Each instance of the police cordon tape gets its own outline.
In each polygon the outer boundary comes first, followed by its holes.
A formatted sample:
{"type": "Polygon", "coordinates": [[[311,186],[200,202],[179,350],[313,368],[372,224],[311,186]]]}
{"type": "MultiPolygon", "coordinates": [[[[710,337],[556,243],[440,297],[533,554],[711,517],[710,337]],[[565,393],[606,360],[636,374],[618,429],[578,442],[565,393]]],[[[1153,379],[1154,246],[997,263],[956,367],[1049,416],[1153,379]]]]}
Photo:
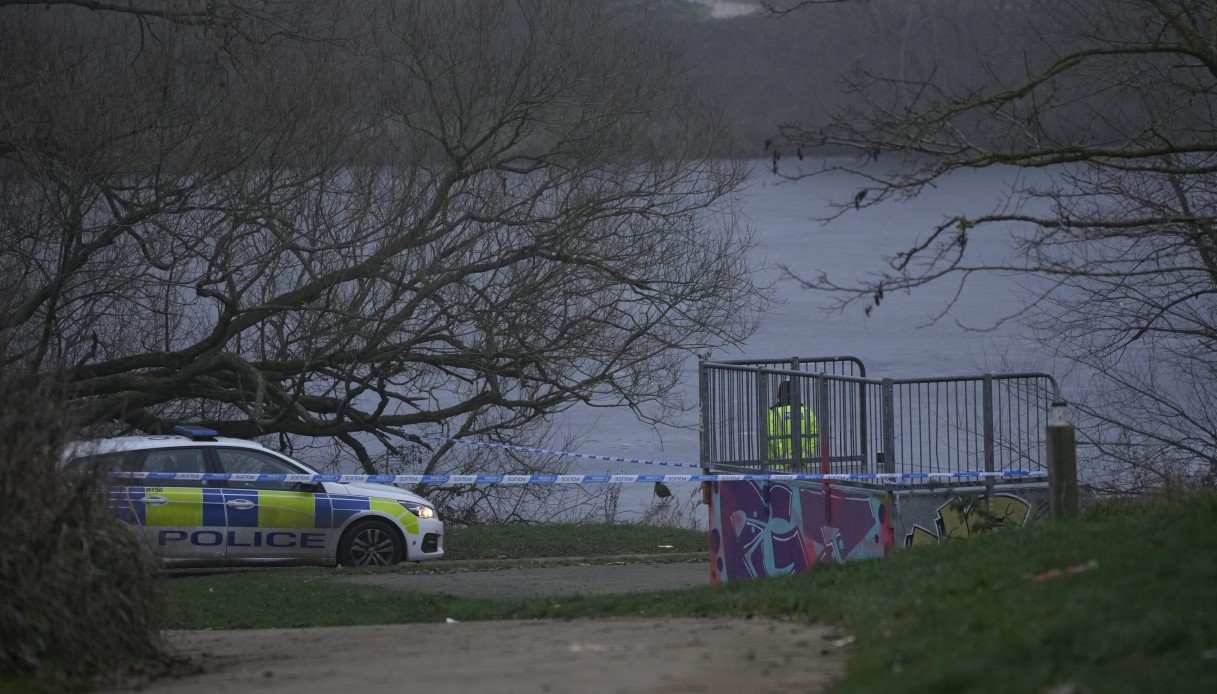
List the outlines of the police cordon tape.
{"type": "Polygon", "coordinates": [[[468,446],[490,448],[540,454],[624,463],[685,468],[701,468],[699,464],[658,460],[607,456],[583,453],[497,443],[490,443],[435,435],[417,434],[420,439],[453,443],[468,446]]]}
{"type": "Polygon", "coordinates": [[[317,482],[448,485],[520,485],[587,484],[760,481],[865,481],[897,483],[901,481],[922,480],[1025,478],[1047,477],[1047,471],[1006,470],[1002,471],[978,471],[903,473],[784,474],[776,473],[656,475],[556,475],[552,474],[504,475],[430,475],[298,474],[206,473],[110,472],[110,477],[124,479],[312,483],[317,482]]]}

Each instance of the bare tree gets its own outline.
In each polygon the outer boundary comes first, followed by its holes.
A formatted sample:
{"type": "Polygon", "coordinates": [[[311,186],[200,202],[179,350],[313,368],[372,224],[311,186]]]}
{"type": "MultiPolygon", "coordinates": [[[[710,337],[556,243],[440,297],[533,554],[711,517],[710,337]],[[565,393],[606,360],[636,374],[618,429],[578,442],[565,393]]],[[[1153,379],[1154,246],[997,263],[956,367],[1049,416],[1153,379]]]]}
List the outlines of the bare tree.
{"type": "Polygon", "coordinates": [[[839,112],[823,127],[783,126],[779,143],[789,146],[839,145],[860,153],[858,159],[812,171],[786,170],[791,177],[847,170],[864,181],[850,199],[837,201],[836,215],[918,193],[957,172],[1005,166],[1039,169],[1046,184],[1021,181],[1008,199],[997,201],[991,215],[950,217],[889,258],[889,270],[864,284],[843,285],[826,276],[802,277],[805,286],[840,292],[844,303],[862,302],[868,315],[887,293],[953,277],[962,285],[974,272],[1017,272],[1040,280],[1027,308],[1043,342],[1080,365],[1079,376],[1100,382],[1080,405],[1089,418],[1082,430],[1094,446],[1096,466],[1119,488],[1162,486],[1182,479],[1211,483],[1217,475],[1217,400],[1213,400],[1217,352],[1217,6],[1202,0],[1039,1],[993,3],[1013,37],[1025,37],[1019,63],[989,64],[990,85],[950,84],[931,71],[903,78],[863,73],[850,84],[861,102],[839,112]],[[1003,233],[1017,224],[1016,254],[1002,263],[979,258],[968,241],[983,233],[1003,233]]]}
{"type": "Polygon", "coordinates": [[[592,3],[506,2],[276,4],[273,18],[242,14],[239,32],[218,32],[209,24],[69,2],[45,9],[0,2],[0,187],[0,329],[10,335],[5,370],[65,370],[73,405],[88,421],[156,432],[181,421],[199,421],[234,436],[335,437],[370,471],[417,460],[423,472],[445,470],[443,445],[421,458],[401,446],[421,433],[510,440],[575,402],[631,407],[646,419],[668,414],[684,354],[746,339],[768,294],[752,280],[750,232],[737,223],[733,200],[745,169],[710,157],[722,131],[711,113],[681,87],[670,50],[644,27],[624,25],[592,3]],[[309,15],[309,34],[274,30],[309,15]]]}

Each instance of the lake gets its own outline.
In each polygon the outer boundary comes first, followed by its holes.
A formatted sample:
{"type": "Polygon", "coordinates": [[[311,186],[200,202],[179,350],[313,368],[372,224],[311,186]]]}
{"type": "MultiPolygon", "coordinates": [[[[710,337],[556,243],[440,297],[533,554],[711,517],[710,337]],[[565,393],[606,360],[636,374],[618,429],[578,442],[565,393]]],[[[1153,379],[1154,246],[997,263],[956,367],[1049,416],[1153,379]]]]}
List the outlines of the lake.
{"type": "MultiPolygon", "coordinates": [[[[987,213],[999,206],[1014,180],[1028,175],[1015,169],[991,169],[952,176],[915,199],[852,212],[824,226],[816,220],[830,214],[829,200],[850,200],[863,183],[839,174],[790,182],[772,174],[765,162],[759,162],[744,192],[742,208],[746,220],[758,233],[757,259],[765,266],[765,277],[776,281],[777,302],[756,334],[740,349],[713,353],[711,359],[776,358],[852,355],[863,360],[869,377],[915,378],[1020,371],[1043,371],[1060,376],[1064,371],[1018,322],[995,325],[1018,310],[1022,294],[1014,278],[989,273],[971,277],[946,316],[939,317],[955,297],[958,281],[949,279],[908,293],[889,295],[866,317],[860,304],[833,313],[834,296],[808,290],[777,268],[780,263],[809,278],[825,271],[839,283],[863,278],[884,267],[884,258],[907,247],[948,216],[987,213]]],[[[699,457],[696,359],[688,359],[681,388],[687,409],[674,426],[651,427],[638,422],[630,411],[580,406],[558,419],[556,433],[577,438],[577,453],[697,464],[699,457]]],[[[969,240],[969,250],[992,260],[1010,255],[1012,226],[986,228],[969,240]]],[[[697,471],[577,459],[570,473],[656,474],[697,471]]],[[[626,485],[621,497],[621,518],[636,518],[654,502],[652,485],[626,485]]],[[[697,484],[672,485],[675,498],[684,501],[697,493],[697,484]]],[[[1069,398],[1068,382],[1061,384],[1069,398]]]]}

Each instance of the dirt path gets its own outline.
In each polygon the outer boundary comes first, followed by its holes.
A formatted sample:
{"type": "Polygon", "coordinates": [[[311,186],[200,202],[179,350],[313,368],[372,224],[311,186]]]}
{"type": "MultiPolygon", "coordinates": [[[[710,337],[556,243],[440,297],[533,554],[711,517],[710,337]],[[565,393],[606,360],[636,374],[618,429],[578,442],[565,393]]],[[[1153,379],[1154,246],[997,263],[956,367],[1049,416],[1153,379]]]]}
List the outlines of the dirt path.
{"type": "MultiPolygon", "coordinates": [[[[553,693],[740,692],[818,692],[844,672],[845,647],[841,634],[828,627],[762,619],[704,619],[512,621],[327,628],[173,632],[168,635],[171,644],[198,666],[199,673],[130,686],[126,691],[189,693],[258,691],[300,694],[377,691],[553,693]]],[[[612,593],[707,584],[705,564],[632,564],[620,566],[572,566],[442,574],[405,573],[354,577],[347,579],[410,590],[434,590],[469,596],[612,593]]]]}

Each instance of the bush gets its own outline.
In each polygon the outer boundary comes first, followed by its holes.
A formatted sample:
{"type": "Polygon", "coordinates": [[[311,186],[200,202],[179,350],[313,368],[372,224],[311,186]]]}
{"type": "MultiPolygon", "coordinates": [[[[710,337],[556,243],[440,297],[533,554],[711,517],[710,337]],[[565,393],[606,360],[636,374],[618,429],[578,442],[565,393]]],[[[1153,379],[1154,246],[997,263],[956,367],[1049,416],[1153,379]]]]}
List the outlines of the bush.
{"type": "Polygon", "coordinates": [[[106,507],[104,478],[96,473],[67,472],[59,463],[62,447],[74,432],[46,383],[31,387],[0,376],[0,493],[0,639],[0,678],[48,682],[116,670],[136,660],[158,657],[163,610],[162,587],[154,566],[132,533],[106,507]]]}

